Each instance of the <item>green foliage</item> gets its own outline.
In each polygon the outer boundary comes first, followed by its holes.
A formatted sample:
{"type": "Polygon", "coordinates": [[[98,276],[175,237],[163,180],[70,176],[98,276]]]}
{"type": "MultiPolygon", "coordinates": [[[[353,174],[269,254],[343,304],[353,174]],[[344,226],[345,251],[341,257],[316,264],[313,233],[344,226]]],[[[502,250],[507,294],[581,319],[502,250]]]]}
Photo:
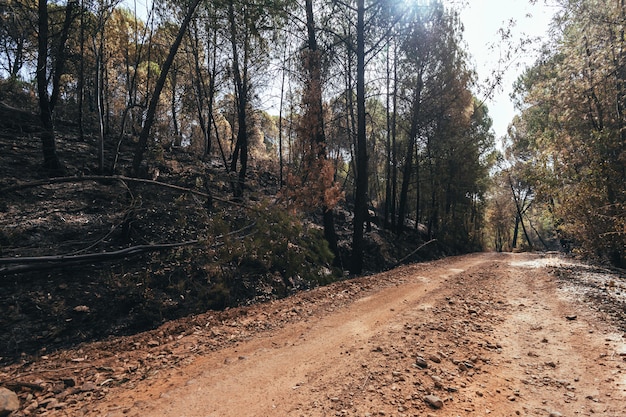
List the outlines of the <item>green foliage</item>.
{"type": "MultiPolygon", "coordinates": [[[[208,237],[204,245],[183,247],[171,252],[165,261],[159,254],[154,254],[144,274],[133,278],[123,285],[132,291],[146,322],[158,323],[165,319],[208,309],[223,309],[241,304],[283,297],[295,291],[327,284],[336,280],[341,274],[330,267],[333,257],[321,229],[304,223],[302,219],[281,206],[264,204],[252,210],[237,212],[230,210],[214,213],[206,219],[208,237]]],[[[174,202],[179,209],[175,212],[189,213],[184,207],[187,200],[183,196],[174,202]]],[[[181,229],[189,227],[184,216],[175,215],[175,220],[181,229]]]]}
{"type": "Polygon", "coordinates": [[[223,244],[215,252],[216,262],[223,275],[222,283],[232,297],[234,302],[252,298],[261,298],[282,297],[294,290],[312,287],[329,283],[338,277],[328,267],[332,261],[333,257],[321,230],[304,224],[300,218],[278,205],[265,205],[247,215],[237,219],[219,218],[213,219],[216,236],[223,235],[223,244]]]}

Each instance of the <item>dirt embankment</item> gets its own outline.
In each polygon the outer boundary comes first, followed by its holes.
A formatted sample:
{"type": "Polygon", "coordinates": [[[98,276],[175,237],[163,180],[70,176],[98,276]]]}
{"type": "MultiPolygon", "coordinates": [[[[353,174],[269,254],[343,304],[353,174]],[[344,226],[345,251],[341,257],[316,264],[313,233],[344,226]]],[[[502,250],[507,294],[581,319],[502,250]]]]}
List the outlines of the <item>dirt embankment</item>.
{"type": "Polygon", "coordinates": [[[623,310],[624,276],[577,265],[556,257],[520,254],[478,254],[404,267],[385,273],[338,283],[275,302],[191,317],[167,324],[153,332],[86,345],[76,350],[59,352],[33,362],[5,368],[0,378],[20,391],[23,407],[18,415],[77,416],[321,416],[626,416],[626,347],[617,311],[623,310]]]}

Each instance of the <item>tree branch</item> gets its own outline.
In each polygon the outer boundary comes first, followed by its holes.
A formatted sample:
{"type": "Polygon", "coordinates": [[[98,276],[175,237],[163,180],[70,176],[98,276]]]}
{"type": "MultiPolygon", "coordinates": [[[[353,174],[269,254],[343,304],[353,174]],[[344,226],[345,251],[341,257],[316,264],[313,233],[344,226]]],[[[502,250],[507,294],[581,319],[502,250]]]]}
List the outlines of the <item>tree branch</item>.
{"type": "Polygon", "coordinates": [[[0,258],[0,265],[9,265],[4,267],[0,267],[0,276],[24,272],[77,265],[94,262],[101,262],[144,253],[192,245],[199,243],[199,239],[190,241],[166,244],[144,245],[140,245],[109,252],[95,253],[76,255],[59,255],[32,257],[24,257],[0,258]]]}
{"type": "Polygon", "coordinates": [[[10,192],[47,185],[87,181],[108,181],[115,180],[125,182],[131,182],[149,184],[191,193],[197,195],[219,201],[224,203],[242,207],[242,208],[251,209],[251,207],[228,200],[213,196],[203,192],[196,190],[153,180],[129,177],[119,175],[109,176],[105,176],[89,175],[91,176],[69,177],[58,177],[35,181],[25,183],[0,189],[0,194],[4,194],[10,192]]]}
{"type": "Polygon", "coordinates": [[[395,268],[399,266],[405,261],[415,254],[424,247],[438,240],[436,239],[431,239],[418,247],[413,251],[409,254],[392,265],[391,269],[395,268]]]}

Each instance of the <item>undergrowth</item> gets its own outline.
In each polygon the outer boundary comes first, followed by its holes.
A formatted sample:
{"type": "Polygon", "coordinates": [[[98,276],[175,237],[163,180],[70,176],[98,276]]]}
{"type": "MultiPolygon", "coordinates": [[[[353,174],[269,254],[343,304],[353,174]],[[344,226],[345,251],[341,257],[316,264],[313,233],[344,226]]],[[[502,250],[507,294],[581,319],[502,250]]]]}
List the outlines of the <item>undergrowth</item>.
{"type": "MultiPolygon", "coordinates": [[[[147,320],[158,322],[184,312],[200,312],[209,309],[219,309],[284,297],[296,291],[330,283],[342,276],[341,272],[331,268],[333,256],[323,235],[322,230],[281,206],[262,203],[256,207],[234,213],[230,210],[217,211],[207,215],[205,234],[200,245],[180,248],[171,252],[165,262],[155,256],[149,271],[134,279],[141,279],[136,285],[145,288],[141,296],[142,300],[139,310],[145,312],[147,320]]],[[[184,219],[176,219],[181,226],[185,223],[184,219]]]]}

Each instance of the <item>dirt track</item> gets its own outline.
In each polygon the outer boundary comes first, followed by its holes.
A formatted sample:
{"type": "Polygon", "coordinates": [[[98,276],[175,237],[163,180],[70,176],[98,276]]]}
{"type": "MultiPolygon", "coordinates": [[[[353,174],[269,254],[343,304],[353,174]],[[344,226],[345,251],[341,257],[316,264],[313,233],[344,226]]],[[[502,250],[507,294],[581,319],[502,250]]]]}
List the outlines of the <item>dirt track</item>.
{"type": "Polygon", "coordinates": [[[516,254],[479,254],[405,267],[386,273],[336,284],[273,303],[234,310],[219,320],[210,315],[195,318],[193,323],[172,325],[127,345],[141,348],[98,356],[96,350],[117,349],[115,342],[78,351],[92,364],[74,372],[78,384],[89,376],[94,389],[82,389],[83,396],[64,396],[46,409],[30,407],[33,414],[43,410],[46,415],[226,417],[231,416],[550,416],[626,416],[626,346],[622,334],[599,313],[545,268],[562,262],[547,256],[516,254]],[[437,409],[424,400],[429,394],[438,397],[444,405],[437,409]],[[141,378],[121,377],[114,373],[141,374],[141,378]],[[424,359],[426,368],[416,365],[416,357],[424,359]]]}

